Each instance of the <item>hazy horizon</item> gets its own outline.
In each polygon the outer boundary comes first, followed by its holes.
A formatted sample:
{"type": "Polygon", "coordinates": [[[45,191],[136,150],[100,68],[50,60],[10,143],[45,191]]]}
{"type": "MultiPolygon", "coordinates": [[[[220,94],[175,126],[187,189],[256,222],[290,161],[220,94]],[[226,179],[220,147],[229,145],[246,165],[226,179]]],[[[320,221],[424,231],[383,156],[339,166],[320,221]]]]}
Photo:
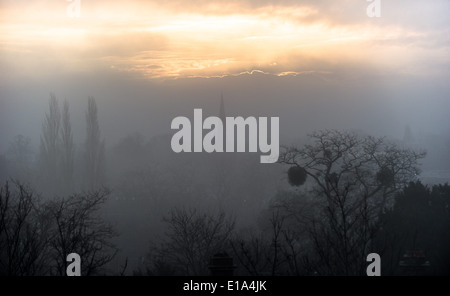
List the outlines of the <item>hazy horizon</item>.
{"type": "Polygon", "coordinates": [[[399,1],[382,3],[381,18],[370,18],[366,15],[367,1],[349,1],[343,4],[332,1],[199,1],[188,4],[175,1],[159,3],[144,1],[82,1],[80,18],[69,18],[65,12],[69,4],[64,1],[14,1],[1,2],[0,36],[0,84],[1,152],[17,133],[32,138],[33,145],[38,145],[40,127],[51,91],[62,101],[66,99],[70,102],[76,137],[82,137],[84,110],[89,95],[98,100],[101,127],[109,145],[116,143],[122,135],[139,132],[149,137],[168,132],[171,119],[179,115],[191,115],[194,107],[201,107],[214,114],[218,113],[220,94],[224,94],[227,112],[231,115],[254,115],[279,116],[283,141],[288,142],[313,130],[325,128],[360,129],[370,133],[400,138],[407,124],[417,133],[444,134],[450,132],[450,121],[446,111],[450,109],[449,90],[449,21],[444,12],[449,6],[448,1],[435,1],[431,4],[418,1],[399,1]],[[297,136],[291,131],[301,131],[297,136]]]}
{"type": "MultiPolygon", "coordinates": [[[[406,160],[427,172],[431,183],[450,181],[450,82],[450,0],[346,1],[320,0],[211,0],[180,1],[110,0],[0,0],[0,181],[19,176],[45,197],[69,194],[105,185],[112,189],[111,198],[101,212],[120,229],[120,237],[116,240],[122,251],[114,269],[129,257],[131,269],[141,268],[149,247],[149,240],[164,232],[162,220],[173,207],[187,204],[200,209],[223,209],[236,216],[241,232],[267,230],[269,209],[276,198],[310,197],[306,189],[292,189],[287,180],[287,164],[259,164],[259,155],[174,153],[170,145],[172,120],[179,115],[193,118],[194,108],[202,108],[204,116],[219,115],[223,96],[226,116],[254,116],[279,117],[280,145],[303,145],[308,133],[330,130],[384,138],[403,148],[394,158],[409,152],[409,148],[428,151],[424,160],[416,155],[406,160]],[[52,131],[44,122],[53,104],[57,118],[66,100],[69,104],[72,143],[66,140],[66,159],[61,160],[61,135],[56,133],[52,152],[40,141],[44,134],[52,131]],[[377,2],[381,3],[381,17],[369,17],[367,7],[377,2]],[[80,4],[80,16],[67,9],[80,4]],[[58,107],[49,100],[53,93],[57,99],[58,107]],[[31,141],[21,142],[18,134],[31,141]],[[69,167],[67,177],[60,171],[69,167]]],[[[384,166],[379,162],[366,170],[371,181],[358,187],[391,186],[384,166]]],[[[324,183],[337,177],[328,169],[324,183]]],[[[417,172],[408,171],[405,175],[420,178],[417,172]]],[[[297,240],[303,241],[303,232],[297,240]]]]}

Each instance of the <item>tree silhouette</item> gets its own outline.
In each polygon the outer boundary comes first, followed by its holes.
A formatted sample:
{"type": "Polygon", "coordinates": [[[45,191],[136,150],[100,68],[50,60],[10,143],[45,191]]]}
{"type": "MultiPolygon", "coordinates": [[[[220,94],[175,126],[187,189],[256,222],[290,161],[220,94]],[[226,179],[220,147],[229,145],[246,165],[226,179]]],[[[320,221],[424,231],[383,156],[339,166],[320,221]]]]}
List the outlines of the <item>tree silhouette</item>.
{"type": "Polygon", "coordinates": [[[62,122],[61,136],[62,152],[62,163],[61,161],[63,180],[63,187],[66,192],[71,192],[72,187],[73,183],[74,165],[74,146],[73,137],[70,119],[69,104],[67,100],[63,103],[62,122]]]}
{"type": "Polygon", "coordinates": [[[7,181],[4,186],[0,187],[0,275],[66,275],[66,256],[74,252],[80,254],[82,261],[82,275],[101,274],[105,265],[113,259],[117,251],[111,240],[115,235],[113,228],[100,217],[98,213],[101,205],[105,202],[109,193],[106,189],[98,191],[45,201],[34,194],[30,188],[14,181],[12,188],[7,181]]]}
{"type": "Polygon", "coordinates": [[[200,213],[195,210],[177,209],[173,209],[168,216],[163,220],[168,224],[168,229],[166,235],[166,240],[159,246],[153,249],[151,254],[153,266],[149,268],[148,273],[157,275],[169,270],[178,275],[209,275],[208,266],[210,257],[216,253],[226,250],[229,239],[234,227],[234,221],[226,217],[225,213],[221,212],[217,214],[209,213],[200,213]]]}
{"type": "Polygon", "coordinates": [[[417,250],[422,252],[431,263],[429,270],[424,272],[428,274],[441,275],[450,275],[450,269],[449,269],[450,257],[448,251],[450,247],[450,215],[449,211],[450,199],[450,187],[448,184],[440,185],[436,185],[431,188],[422,184],[420,181],[410,183],[401,191],[396,196],[395,203],[393,207],[384,213],[381,217],[383,227],[377,238],[378,242],[382,245],[384,241],[389,241],[392,243],[386,249],[384,263],[385,274],[402,274],[406,271],[399,268],[399,263],[405,253],[411,250],[417,250]]]}
{"type": "Polygon", "coordinates": [[[98,112],[97,105],[93,97],[88,97],[88,108],[86,112],[86,122],[87,126],[86,131],[85,154],[86,173],[85,175],[87,183],[89,189],[96,189],[101,187],[104,181],[105,169],[105,144],[101,137],[98,119],[98,112]]]}
{"type": "Polygon", "coordinates": [[[110,241],[116,234],[112,227],[101,219],[98,215],[99,207],[106,201],[109,191],[105,189],[81,195],[77,194],[64,199],[53,201],[47,204],[47,210],[53,222],[52,235],[50,239],[51,250],[55,259],[55,264],[53,272],[60,275],[65,275],[66,271],[66,256],[73,252],[79,254],[83,261],[81,273],[86,276],[99,273],[102,267],[113,259],[117,252],[116,248],[110,241]]]}
{"type": "Polygon", "coordinates": [[[314,196],[321,201],[320,211],[310,218],[309,227],[310,237],[314,247],[317,272],[323,274],[339,274],[343,275],[358,274],[363,274],[365,266],[362,259],[369,253],[373,243],[373,239],[379,227],[378,220],[379,215],[393,204],[393,195],[400,190],[419,173],[418,160],[425,156],[425,152],[417,152],[396,146],[382,138],[378,139],[370,136],[361,136],[354,133],[334,130],[325,130],[316,132],[310,135],[311,143],[301,148],[293,147],[287,148],[281,153],[279,162],[304,168],[309,180],[309,185],[314,196]]]}
{"type": "Polygon", "coordinates": [[[42,124],[42,134],[40,140],[40,170],[44,179],[44,184],[46,185],[50,192],[55,193],[56,188],[55,188],[58,183],[59,176],[58,167],[60,155],[60,140],[61,114],[58,102],[55,95],[51,92],[49,102],[49,112],[45,114],[44,120],[42,124]]]}
{"type": "Polygon", "coordinates": [[[0,189],[0,275],[38,275],[47,274],[48,270],[48,238],[46,234],[47,224],[43,217],[40,213],[36,198],[30,189],[17,182],[13,183],[12,189],[7,181],[0,189]]]}

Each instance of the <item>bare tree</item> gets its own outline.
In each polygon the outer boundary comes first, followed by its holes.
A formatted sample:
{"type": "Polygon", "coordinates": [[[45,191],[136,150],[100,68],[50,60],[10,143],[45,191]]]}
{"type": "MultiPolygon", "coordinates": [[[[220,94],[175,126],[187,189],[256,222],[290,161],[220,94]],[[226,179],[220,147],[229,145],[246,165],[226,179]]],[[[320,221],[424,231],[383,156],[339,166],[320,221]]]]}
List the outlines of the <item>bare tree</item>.
{"type": "Polygon", "coordinates": [[[238,261],[248,274],[253,276],[268,275],[270,274],[270,268],[273,262],[272,257],[270,245],[270,241],[267,241],[267,237],[265,235],[252,233],[249,238],[237,237],[230,241],[233,252],[238,261]]]}
{"type": "Polygon", "coordinates": [[[88,108],[86,114],[87,132],[86,136],[85,149],[86,173],[87,183],[89,189],[95,189],[99,188],[103,185],[105,165],[105,144],[101,137],[98,119],[98,114],[97,105],[93,97],[88,97],[88,108]]]}
{"type": "Polygon", "coordinates": [[[14,187],[10,188],[8,181],[0,190],[0,275],[65,275],[66,269],[66,256],[73,252],[78,253],[82,260],[82,275],[100,274],[104,266],[113,259],[117,251],[111,240],[115,235],[115,231],[98,214],[100,207],[106,200],[109,191],[103,190],[80,195],[74,195],[64,199],[60,199],[44,202],[33,194],[32,190],[18,182],[14,182],[14,187]]]}
{"type": "Polygon", "coordinates": [[[13,188],[11,189],[7,181],[0,189],[0,274],[5,275],[39,275],[46,274],[48,270],[48,238],[46,232],[49,223],[40,213],[35,197],[30,189],[17,182],[13,183],[13,188]]]}
{"type": "Polygon", "coordinates": [[[50,243],[55,262],[53,274],[65,275],[66,269],[66,256],[73,252],[79,254],[82,259],[82,274],[87,276],[100,273],[102,268],[113,259],[117,252],[116,248],[110,241],[116,234],[113,228],[102,219],[98,213],[101,205],[106,201],[109,191],[105,189],[81,195],[73,195],[67,198],[51,202],[48,206],[48,211],[54,222],[54,226],[50,240],[50,243]]]}
{"type": "Polygon", "coordinates": [[[292,223],[292,217],[284,208],[273,205],[268,208],[268,216],[263,218],[267,225],[263,225],[259,233],[252,232],[249,237],[241,236],[236,236],[231,241],[233,252],[237,260],[244,269],[242,272],[253,276],[266,275],[276,276],[279,275],[308,275],[307,267],[301,265],[306,252],[302,243],[302,237],[298,225],[292,223]]]}
{"type": "Polygon", "coordinates": [[[153,273],[158,273],[157,268],[162,266],[166,269],[172,270],[176,273],[183,275],[208,275],[208,265],[210,257],[216,253],[224,251],[227,247],[227,243],[234,228],[234,221],[226,217],[224,211],[217,214],[203,214],[199,213],[195,210],[175,209],[164,220],[168,225],[168,230],[166,234],[166,240],[159,246],[153,250],[153,259],[154,266],[149,270],[153,273]]]}
{"type": "MultiPolygon", "coordinates": [[[[310,221],[309,233],[315,250],[315,260],[317,260],[317,268],[316,272],[324,274],[340,274],[345,275],[362,273],[365,265],[363,258],[370,252],[375,234],[378,229],[378,217],[387,208],[392,205],[393,196],[397,192],[418,174],[418,160],[424,157],[425,153],[398,147],[382,138],[378,139],[368,136],[360,136],[354,133],[331,130],[315,132],[309,136],[312,142],[301,148],[293,147],[287,148],[281,154],[279,162],[299,167],[304,170],[307,179],[304,186],[310,189],[312,194],[321,200],[321,210],[310,221]]],[[[297,184],[294,179],[293,184],[297,184]]]]}
{"type": "Polygon", "coordinates": [[[265,229],[260,235],[252,233],[249,238],[241,237],[235,237],[231,242],[231,246],[238,261],[244,268],[248,274],[255,276],[264,275],[271,275],[273,276],[282,274],[281,268],[284,263],[282,235],[283,235],[283,231],[284,217],[280,215],[280,211],[274,210],[270,215],[268,229],[265,229]]]}

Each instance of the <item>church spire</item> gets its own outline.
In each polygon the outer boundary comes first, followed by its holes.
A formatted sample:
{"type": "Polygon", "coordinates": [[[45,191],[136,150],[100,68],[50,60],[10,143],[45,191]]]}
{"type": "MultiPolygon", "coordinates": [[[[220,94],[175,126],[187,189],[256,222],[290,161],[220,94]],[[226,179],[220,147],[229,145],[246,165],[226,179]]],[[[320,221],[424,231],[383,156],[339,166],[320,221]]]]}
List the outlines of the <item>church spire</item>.
{"type": "Polygon", "coordinates": [[[219,116],[223,123],[225,122],[225,117],[226,117],[225,113],[224,100],[223,96],[223,92],[221,92],[220,110],[220,112],[219,116]]]}

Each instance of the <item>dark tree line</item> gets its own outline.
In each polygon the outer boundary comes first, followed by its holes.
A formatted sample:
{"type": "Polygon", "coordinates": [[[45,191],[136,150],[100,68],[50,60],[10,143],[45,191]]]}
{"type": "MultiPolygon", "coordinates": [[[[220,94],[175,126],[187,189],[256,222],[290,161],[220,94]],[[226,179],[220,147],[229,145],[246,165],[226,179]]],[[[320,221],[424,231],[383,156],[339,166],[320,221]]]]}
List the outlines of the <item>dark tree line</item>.
{"type": "MultiPolygon", "coordinates": [[[[447,184],[430,188],[417,181],[420,163],[425,154],[379,138],[343,131],[325,130],[310,134],[308,143],[302,146],[285,147],[278,160],[286,169],[286,176],[290,187],[280,190],[260,215],[257,229],[236,230],[234,221],[224,211],[210,212],[173,208],[164,219],[166,233],[160,241],[154,240],[144,268],[135,274],[164,275],[207,275],[209,259],[215,254],[225,252],[234,258],[237,274],[250,275],[365,275],[367,253],[380,253],[382,260],[382,274],[405,274],[399,263],[408,250],[421,250],[429,261],[431,274],[449,274],[449,208],[450,190],[447,184]]],[[[66,254],[77,252],[84,261],[82,275],[103,273],[102,267],[112,260],[117,250],[111,241],[116,232],[97,215],[109,193],[100,187],[104,181],[104,141],[101,137],[95,100],[90,97],[86,114],[87,134],[84,149],[84,188],[91,190],[83,194],[59,194],[67,197],[44,199],[19,182],[7,183],[0,190],[0,273],[14,275],[65,274],[66,254]]],[[[44,122],[39,160],[42,165],[42,176],[50,186],[58,184],[73,191],[75,149],[70,122],[69,105],[65,102],[61,114],[56,97],[52,96],[44,122]]],[[[160,186],[168,178],[158,170],[146,166],[122,181],[129,185],[121,190],[126,202],[137,199],[136,207],[142,207],[143,200],[151,198],[161,212],[161,201],[167,197],[174,185],[160,186]]],[[[17,136],[10,151],[17,161],[18,176],[26,176],[29,169],[29,140],[17,136]]],[[[142,138],[133,137],[118,145],[115,153],[128,153],[129,145],[140,148],[134,152],[136,160],[127,165],[135,170],[145,152],[142,138]]],[[[183,171],[177,171],[177,185],[187,194],[201,193],[203,188],[195,190],[183,171]]]]}
{"type": "Polygon", "coordinates": [[[99,210],[109,194],[108,190],[100,190],[82,194],[75,194],[66,198],[58,198],[44,202],[40,197],[35,195],[31,189],[17,182],[6,182],[0,189],[0,275],[66,275],[66,256],[73,252],[77,253],[82,257],[81,275],[88,275],[101,274],[105,272],[102,268],[113,259],[117,251],[111,240],[116,234],[112,227],[99,217],[99,210]]]}
{"type": "Polygon", "coordinates": [[[287,177],[292,189],[280,191],[260,217],[260,229],[241,233],[229,228],[221,238],[227,239],[220,244],[209,244],[213,249],[205,247],[199,233],[204,225],[223,225],[224,216],[214,218],[206,214],[182,211],[172,212],[166,220],[169,231],[164,242],[157,250],[158,256],[150,258],[149,274],[180,274],[199,275],[206,273],[207,259],[212,254],[225,251],[233,257],[237,267],[236,273],[246,275],[365,275],[367,266],[366,256],[374,252],[380,254],[382,262],[382,275],[397,275],[408,274],[400,267],[404,254],[412,250],[423,252],[430,263],[428,274],[449,274],[450,224],[449,206],[450,202],[450,190],[447,184],[428,188],[417,180],[420,159],[425,158],[425,152],[417,152],[390,142],[386,139],[333,130],[326,130],[310,134],[310,142],[302,147],[285,148],[278,162],[288,165],[287,177]],[[194,262],[193,257],[202,259],[194,262]],[[155,266],[164,267],[158,270],[155,266]],[[203,267],[202,271],[196,267],[203,267]]]}
{"type": "Polygon", "coordinates": [[[149,255],[150,263],[145,272],[150,275],[188,275],[192,276],[205,275],[209,275],[208,264],[211,257],[217,252],[227,250],[229,241],[234,228],[234,220],[228,217],[224,212],[214,213],[202,213],[195,210],[182,209],[174,208],[164,220],[167,226],[166,235],[162,242],[158,245],[153,246],[149,255]]]}
{"type": "MultiPolygon", "coordinates": [[[[366,263],[362,259],[374,250],[374,240],[380,227],[380,215],[392,206],[395,194],[419,174],[418,161],[425,156],[425,152],[416,152],[389,142],[384,139],[333,130],[326,130],[310,134],[310,143],[301,148],[293,147],[284,149],[279,162],[303,169],[306,190],[301,193],[316,199],[319,203],[307,217],[302,217],[307,223],[302,227],[308,229],[308,235],[313,251],[308,259],[314,273],[328,275],[356,275],[365,273],[366,263]]],[[[287,213],[296,216],[296,211],[292,212],[288,204],[280,204],[281,208],[285,208],[287,213]]]]}
{"type": "Polygon", "coordinates": [[[379,244],[384,247],[383,252],[386,263],[385,266],[385,271],[390,274],[403,274],[408,271],[398,264],[407,251],[420,251],[425,256],[425,260],[429,261],[430,266],[422,273],[426,275],[450,275],[450,186],[446,184],[435,185],[431,187],[425,185],[418,181],[408,184],[396,197],[395,205],[380,217],[382,225],[380,232],[377,238],[379,244]]]}

